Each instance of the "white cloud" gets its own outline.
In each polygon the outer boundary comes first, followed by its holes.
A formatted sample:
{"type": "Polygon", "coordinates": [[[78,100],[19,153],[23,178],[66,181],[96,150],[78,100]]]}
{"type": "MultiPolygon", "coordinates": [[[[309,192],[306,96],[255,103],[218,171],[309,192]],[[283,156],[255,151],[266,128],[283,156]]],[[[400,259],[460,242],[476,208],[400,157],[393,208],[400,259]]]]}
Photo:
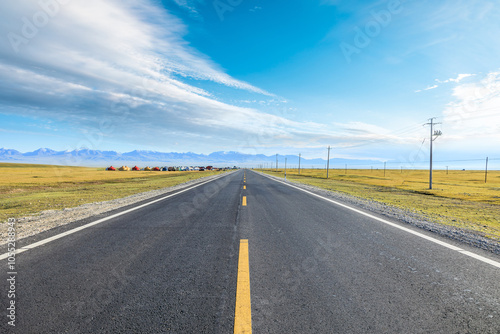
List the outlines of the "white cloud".
{"type": "Polygon", "coordinates": [[[185,9],[196,16],[199,14],[196,8],[196,6],[195,1],[189,0],[173,0],[178,6],[185,9]]]}
{"type": "MultiPolygon", "coordinates": [[[[89,0],[84,3],[76,1],[61,6],[53,17],[49,19],[47,24],[39,28],[35,37],[24,39],[28,42],[14,45],[18,52],[14,52],[12,43],[7,39],[2,39],[0,43],[0,54],[13,66],[23,66],[32,65],[50,69],[55,74],[63,71],[80,76],[86,73],[94,74],[104,70],[106,74],[129,72],[145,77],[168,77],[174,74],[199,80],[207,80],[232,87],[262,94],[272,95],[259,88],[233,78],[222,71],[205,56],[193,49],[181,37],[187,30],[180,20],[146,1],[108,1],[104,3],[96,0],[89,0]]],[[[1,3],[2,19],[6,18],[1,27],[2,36],[12,33],[22,37],[23,18],[33,21],[33,16],[44,11],[36,2],[15,2],[1,3]]],[[[100,75],[101,79],[106,75],[100,75]]]]}
{"type": "MultiPolygon", "coordinates": [[[[7,38],[0,38],[0,112],[20,114],[69,124],[74,129],[111,139],[146,145],[150,143],[180,143],[178,150],[206,152],[216,146],[221,149],[239,150],[251,153],[266,153],[277,148],[308,148],[322,150],[329,144],[341,147],[379,143],[405,144],[414,140],[411,136],[397,136],[380,127],[360,122],[330,125],[290,120],[286,112],[265,113],[257,109],[272,106],[282,106],[288,102],[257,87],[229,76],[208,58],[191,47],[183,38],[186,28],[180,20],[147,1],[89,1],[72,1],[65,5],[25,43],[18,45],[19,53],[15,52],[7,38]],[[237,99],[253,108],[238,107],[218,100],[217,87],[240,89],[237,99]]],[[[12,32],[22,36],[23,16],[32,21],[33,15],[41,11],[37,1],[4,2],[0,2],[0,37],[12,32]]],[[[466,93],[457,88],[456,96],[459,101],[466,93]]],[[[377,154],[370,148],[369,156],[377,154]]],[[[464,79],[458,76],[456,83],[464,79]]]]}
{"type": "Polygon", "coordinates": [[[443,83],[453,82],[458,83],[464,79],[473,76],[475,76],[475,74],[457,74],[459,75],[455,78],[450,78],[446,80],[442,81],[441,81],[437,79],[436,78],[436,82],[443,83]]]}
{"type": "Polygon", "coordinates": [[[433,85],[431,86],[430,86],[426,88],[421,90],[417,90],[415,91],[416,93],[420,92],[434,89],[438,87],[438,85],[433,85]]]}
{"type": "Polygon", "coordinates": [[[420,124],[412,125],[401,130],[393,131],[380,126],[361,122],[351,122],[347,123],[335,123],[339,130],[339,134],[343,135],[347,139],[339,145],[342,147],[354,147],[363,145],[367,145],[375,143],[391,143],[391,145],[400,145],[411,144],[417,141],[421,138],[422,128],[420,124]]]}
{"type": "Polygon", "coordinates": [[[495,145],[497,150],[500,143],[500,72],[491,72],[477,82],[462,84],[454,88],[453,93],[454,101],[449,104],[444,111],[444,119],[443,123],[448,127],[448,131],[457,139],[482,138],[489,138],[482,143],[486,146],[495,145]]]}
{"type": "MultiPolygon", "coordinates": [[[[436,82],[441,83],[448,83],[452,82],[454,83],[458,83],[464,79],[470,77],[475,76],[475,74],[457,74],[459,75],[455,78],[450,78],[446,80],[442,81],[438,79],[435,79],[436,82]]],[[[434,89],[439,87],[439,85],[435,84],[424,89],[415,91],[416,93],[420,92],[434,89]]]]}
{"type": "Polygon", "coordinates": [[[364,134],[382,134],[387,133],[387,130],[383,128],[378,126],[357,121],[351,121],[353,122],[343,123],[334,123],[335,125],[344,131],[350,133],[359,134],[363,135],[364,134]]]}
{"type": "Polygon", "coordinates": [[[228,143],[234,142],[235,136],[246,135],[256,137],[263,131],[280,135],[303,129],[305,125],[248,108],[241,108],[215,100],[211,92],[187,83],[184,79],[194,82],[211,81],[217,84],[246,91],[252,94],[274,96],[261,89],[231,77],[222,71],[206,57],[189,46],[182,38],[186,27],[176,18],[146,1],[102,1],[74,1],[58,7],[47,22],[39,27],[33,36],[23,36],[23,17],[29,20],[45,11],[35,2],[1,2],[0,35],[14,34],[27,41],[13,47],[7,38],[0,39],[0,112],[13,113],[67,122],[76,129],[99,129],[103,119],[112,124],[113,131],[102,134],[111,137],[147,141],[170,134],[185,138],[190,145],[202,138],[217,138],[228,143]]]}

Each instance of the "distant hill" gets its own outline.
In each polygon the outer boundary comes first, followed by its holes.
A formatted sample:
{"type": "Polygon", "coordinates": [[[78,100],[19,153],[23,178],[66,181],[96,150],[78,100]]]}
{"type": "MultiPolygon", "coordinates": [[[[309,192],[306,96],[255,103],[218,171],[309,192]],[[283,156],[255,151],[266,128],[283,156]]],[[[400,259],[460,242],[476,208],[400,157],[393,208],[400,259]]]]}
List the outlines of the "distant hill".
{"type": "MultiPolygon", "coordinates": [[[[268,156],[261,154],[247,154],[231,151],[227,152],[221,151],[206,155],[189,152],[184,153],[172,152],[162,152],[143,150],[136,150],[124,153],[113,151],[105,151],[85,149],[66,151],[57,151],[47,148],[41,148],[31,152],[22,153],[16,150],[0,148],[0,162],[6,162],[84,166],[129,165],[143,164],[160,165],[203,165],[255,167],[275,167],[276,155],[268,156]]],[[[330,159],[331,167],[340,167],[346,164],[380,164],[379,161],[366,160],[330,159]]],[[[307,159],[301,158],[301,165],[306,168],[323,168],[326,164],[326,159],[307,159]]],[[[294,155],[278,155],[279,168],[284,168],[284,161],[286,156],[288,166],[295,167],[299,164],[299,157],[294,155]]]]}

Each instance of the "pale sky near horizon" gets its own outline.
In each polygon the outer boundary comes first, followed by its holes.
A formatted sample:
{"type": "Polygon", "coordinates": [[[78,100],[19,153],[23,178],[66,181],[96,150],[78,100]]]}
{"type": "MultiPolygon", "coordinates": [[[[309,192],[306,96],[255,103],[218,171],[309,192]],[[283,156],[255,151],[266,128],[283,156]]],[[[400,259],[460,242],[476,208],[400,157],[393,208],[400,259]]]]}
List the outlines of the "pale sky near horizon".
{"type": "Polygon", "coordinates": [[[168,152],[193,152],[207,154],[216,151],[235,151],[254,154],[301,154],[307,158],[326,158],[326,147],[331,144],[334,157],[381,160],[424,159],[429,142],[429,127],[424,125],[430,117],[436,117],[437,129],[444,134],[434,142],[437,156],[443,159],[500,158],[500,7],[495,1],[360,1],[326,0],[294,1],[232,0],[153,0],[122,1],[32,0],[34,1],[0,1],[0,146],[25,152],[45,147],[57,150],[71,150],[83,147],[99,150],[130,151],[140,149],[168,152]]]}

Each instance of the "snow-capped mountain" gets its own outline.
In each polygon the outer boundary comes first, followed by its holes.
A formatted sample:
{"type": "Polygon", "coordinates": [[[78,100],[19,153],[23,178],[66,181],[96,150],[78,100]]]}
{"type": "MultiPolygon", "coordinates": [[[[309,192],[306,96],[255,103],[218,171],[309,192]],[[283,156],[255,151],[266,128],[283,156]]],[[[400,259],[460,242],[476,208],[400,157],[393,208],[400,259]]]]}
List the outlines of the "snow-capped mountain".
{"type": "MultiPolygon", "coordinates": [[[[166,165],[170,164],[177,165],[224,165],[231,166],[235,165],[244,166],[255,166],[259,165],[269,167],[276,162],[276,155],[268,156],[261,154],[247,154],[231,151],[227,152],[221,151],[212,153],[207,155],[190,152],[181,153],[175,152],[162,152],[142,150],[136,150],[129,152],[121,153],[114,151],[105,151],[85,149],[58,151],[47,148],[41,148],[31,152],[22,153],[16,150],[0,148],[0,161],[5,162],[30,163],[84,166],[102,166],[112,164],[146,164],[166,165]]],[[[307,159],[301,158],[302,166],[309,168],[313,166],[318,167],[326,166],[326,159],[307,159]]],[[[299,157],[294,155],[278,155],[279,167],[284,167],[285,156],[289,165],[298,165],[299,157]]],[[[348,163],[359,164],[360,160],[331,159],[331,163],[341,164],[348,163]]],[[[370,163],[366,159],[363,163],[370,163]]]]}

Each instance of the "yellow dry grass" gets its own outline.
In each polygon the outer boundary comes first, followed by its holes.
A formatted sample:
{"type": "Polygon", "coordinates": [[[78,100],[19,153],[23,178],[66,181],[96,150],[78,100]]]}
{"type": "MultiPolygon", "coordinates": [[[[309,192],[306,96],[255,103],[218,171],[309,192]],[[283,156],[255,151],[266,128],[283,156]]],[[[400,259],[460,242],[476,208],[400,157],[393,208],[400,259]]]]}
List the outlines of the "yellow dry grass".
{"type": "Polygon", "coordinates": [[[95,168],[40,165],[0,163],[0,222],[5,222],[9,218],[15,218],[51,209],[60,209],[77,206],[82,204],[119,198],[141,192],[173,186],[191,180],[215,174],[220,172],[207,171],[201,172],[196,171],[172,172],[150,171],[107,171],[103,168],[95,168]]]}
{"type": "MultiPolygon", "coordinates": [[[[490,238],[500,240],[500,171],[489,171],[486,184],[484,172],[478,171],[462,171],[452,170],[448,172],[441,170],[433,171],[433,189],[429,190],[429,175],[427,170],[386,170],[385,175],[383,170],[369,170],[363,169],[353,170],[335,169],[329,171],[329,179],[326,179],[326,170],[312,169],[302,169],[300,176],[297,169],[287,170],[287,178],[296,181],[384,203],[404,209],[424,214],[428,216],[435,222],[475,231],[490,238]]],[[[264,170],[267,173],[284,177],[284,171],[264,170]]]]}

